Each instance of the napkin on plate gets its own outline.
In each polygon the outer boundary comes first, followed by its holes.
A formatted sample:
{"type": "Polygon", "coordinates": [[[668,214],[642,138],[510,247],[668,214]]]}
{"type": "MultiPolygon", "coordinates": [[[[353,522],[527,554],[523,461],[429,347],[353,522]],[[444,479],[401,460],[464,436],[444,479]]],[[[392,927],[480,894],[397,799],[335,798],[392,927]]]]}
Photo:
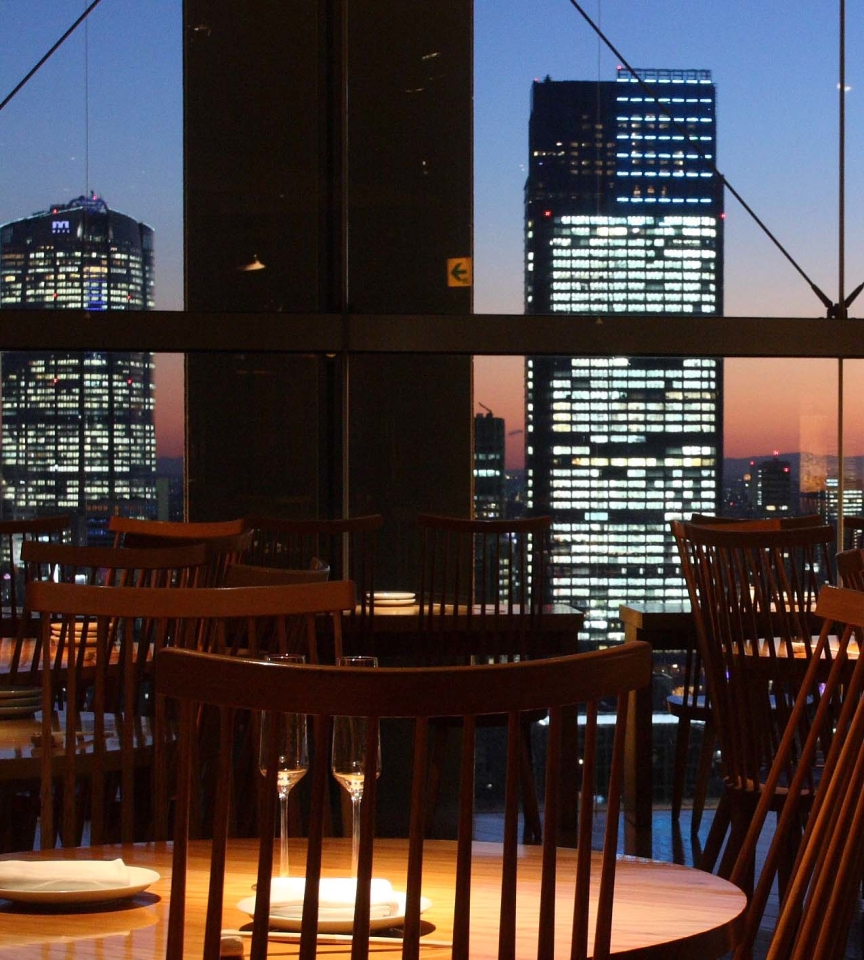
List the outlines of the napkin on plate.
{"type": "MultiPolygon", "coordinates": [[[[319,920],[339,920],[353,918],[356,892],[356,880],[352,878],[325,878],[320,881],[319,892],[319,920]]],[[[272,879],[270,915],[287,919],[301,919],[305,886],[305,878],[283,878],[272,879]]],[[[388,880],[372,878],[370,893],[370,919],[381,919],[400,914],[400,905],[388,880]]]]}
{"type": "Polygon", "coordinates": [[[118,858],[112,861],[38,860],[10,860],[0,861],[0,889],[33,890],[82,890],[115,889],[129,885],[129,870],[123,860],[118,858]]]}

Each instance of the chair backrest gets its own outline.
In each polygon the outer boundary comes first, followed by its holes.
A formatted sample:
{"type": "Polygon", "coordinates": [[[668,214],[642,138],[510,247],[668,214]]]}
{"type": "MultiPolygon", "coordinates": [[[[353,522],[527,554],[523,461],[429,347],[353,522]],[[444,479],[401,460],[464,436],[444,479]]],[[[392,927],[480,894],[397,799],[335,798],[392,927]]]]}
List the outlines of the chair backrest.
{"type": "MultiPolygon", "coordinates": [[[[153,549],[136,549],[80,546],[50,542],[28,541],[22,545],[21,560],[28,581],[47,580],[58,582],[123,587],[189,587],[198,585],[205,578],[210,560],[206,547],[200,543],[153,549]]],[[[31,640],[37,633],[30,610],[25,608],[11,658],[9,670],[10,679],[16,684],[25,673],[31,678],[40,668],[40,644],[31,640]]],[[[60,640],[58,656],[63,650],[62,626],[56,624],[55,638],[60,640]]],[[[83,655],[83,645],[78,652],[83,655]]]]}
{"type": "MultiPolygon", "coordinates": [[[[154,653],[167,646],[197,646],[203,636],[220,652],[236,652],[242,639],[245,654],[260,656],[259,627],[273,640],[273,623],[281,619],[293,625],[298,617],[306,617],[303,653],[313,662],[318,656],[316,616],[326,613],[333,621],[332,635],[341,643],[341,613],[353,605],[354,584],[346,582],[261,587],[180,589],[164,587],[109,587],[39,581],[28,584],[28,606],[41,622],[43,706],[42,743],[51,743],[59,734],[62,744],[42,754],[41,825],[43,848],[54,845],[54,809],[51,799],[56,765],[62,766],[61,841],[64,846],[80,843],[81,791],[75,788],[79,778],[90,780],[91,844],[101,843],[113,827],[115,836],[130,842],[136,835],[136,801],[148,791],[134,792],[136,770],[151,770],[155,781],[165,777],[164,744],[159,731],[165,726],[159,700],[153,705],[152,670],[154,653]],[[52,628],[61,623],[62,649],[52,650],[52,628]],[[90,748],[81,753],[82,742],[76,735],[84,726],[90,748]],[[59,703],[65,709],[58,719],[51,714],[59,703]],[[120,823],[110,823],[115,813],[120,823]]],[[[275,634],[276,652],[286,652],[288,629],[275,634]]],[[[165,836],[166,826],[157,820],[146,835],[165,836]]]]}
{"type": "Polygon", "coordinates": [[[838,553],[836,558],[837,572],[840,584],[844,587],[855,590],[864,591],[864,549],[858,548],[853,548],[838,553]]]}
{"type": "MultiPolygon", "coordinates": [[[[825,527],[825,520],[817,514],[794,517],[762,518],[756,519],[721,517],[704,514],[692,514],[688,523],[703,526],[730,526],[736,530],[763,531],[806,528],[816,526],[825,527]]],[[[697,644],[687,648],[682,688],[684,706],[693,706],[700,704],[705,707],[710,707],[710,702],[701,654],[697,644]]]]}
{"type": "Polygon", "coordinates": [[[672,530],[682,559],[682,570],[688,588],[722,752],[727,786],[743,790],[755,790],[773,760],[777,729],[783,728],[793,707],[798,682],[814,647],[813,632],[818,629],[815,609],[818,592],[832,577],[833,526],[777,530],[737,529],[737,525],[703,526],[672,522],[672,530]],[[766,669],[772,672],[771,686],[765,681],[766,669]]]}
{"type": "MultiPolygon", "coordinates": [[[[581,761],[580,856],[575,876],[568,874],[570,904],[576,903],[572,933],[577,957],[580,943],[598,960],[609,955],[611,912],[628,692],[649,682],[651,653],[645,644],[635,643],[608,650],[538,661],[463,667],[367,669],[286,665],[245,661],[167,650],[157,657],[158,694],[180,701],[180,766],[167,956],[173,960],[183,955],[187,830],[184,811],[194,790],[190,778],[195,717],[201,703],[220,705],[220,770],[230,770],[234,739],[231,715],[240,710],[286,711],[311,716],[310,773],[313,810],[320,810],[330,781],[330,729],[334,716],[366,717],[367,747],[352,957],[368,957],[369,905],[375,838],[377,738],[382,736],[383,777],[387,768],[386,719],[397,717],[413,721],[413,756],[404,800],[411,807],[406,876],[390,877],[395,889],[406,889],[403,957],[417,956],[424,863],[423,836],[426,762],[430,719],[443,716],[462,718],[463,727],[453,913],[453,957],[467,957],[471,922],[483,924],[493,935],[489,917],[471,917],[471,886],[475,732],[478,716],[503,714],[508,717],[507,788],[501,878],[501,910],[497,929],[503,957],[515,955],[516,921],[520,890],[517,884],[517,797],[521,713],[549,710],[545,815],[544,876],[534,917],[537,929],[537,957],[554,956],[557,816],[561,768],[581,761]],[[599,700],[617,697],[617,717],[607,783],[598,766],[599,700]],[[581,759],[562,753],[562,718],[567,708],[585,705],[581,759]],[[591,843],[596,797],[606,797],[605,839],[591,879],[591,843]]],[[[230,797],[225,784],[216,805],[221,815],[215,823],[204,955],[218,955],[230,797]]],[[[322,874],[322,817],[311,820],[305,866],[305,900],[300,956],[315,956],[319,879],[322,874]]],[[[269,825],[263,812],[251,957],[265,956],[273,850],[273,803],[269,804],[269,825]]],[[[277,743],[272,740],[266,782],[275,796],[277,743]]]]}
{"type": "Polygon", "coordinates": [[[150,587],[184,587],[197,585],[197,578],[208,564],[208,549],[203,543],[192,543],[160,548],[144,549],[81,546],[30,541],[22,546],[21,558],[27,569],[29,580],[52,580],[59,582],[109,586],[150,587]]]}
{"type": "Polygon", "coordinates": [[[231,564],[226,571],[224,586],[228,587],[251,586],[263,586],[283,584],[297,584],[325,582],[330,578],[331,566],[314,557],[307,569],[298,569],[258,566],[246,563],[231,564]]]}
{"type": "Polygon", "coordinates": [[[823,621],[813,658],[808,663],[789,720],[782,732],[775,758],[730,879],[742,886],[749,885],[755,851],[776,790],[783,790],[784,802],[749,905],[744,939],[735,955],[749,956],[756,937],[764,925],[765,906],[781,865],[798,846],[769,947],[768,957],[792,960],[843,956],[860,888],[864,836],[864,669],[864,593],[827,586],[820,593],[815,612],[823,621]],[[818,784],[814,797],[810,769],[819,766],[818,784]],[[797,842],[804,822],[803,838],[797,842]]]}
{"type": "Polygon", "coordinates": [[[179,522],[153,521],[113,516],[109,520],[109,529],[115,533],[115,546],[139,549],[162,548],[194,543],[205,543],[208,553],[208,568],[203,577],[199,577],[198,585],[216,587],[224,585],[224,576],[229,565],[245,561],[252,542],[252,533],[246,529],[243,519],[212,522],[179,522]]]}
{"type": "Polygon", "coordinates": [[[166,541],[189,540],[196,541],[242,533],[247,528],[242,518],[221,521],[199,522],[149,520],[112,515],[109,519],[108,529],[115,534],[115,546],[140,547],[172,545],[168,543],[159,544],[155,542],[160,538],[166,541]]]}
{"type": "Polygon", "coordinates": [[[370,629],[374,605],[376,555],[380,530],[383,525],[383,516],[378,513],[364,516],[339,519],[291,519],[262,515],[250,515],[245,518],[247,528],[252,530],[252,542],[245,562],[254,565],[300,569],[307,568],[315,557],[330,566],[332,579],[350,579],[357,584],[357,615],[349,622],[353,631],[370,629]]]}
{"type": "MultiPolygon", "coordinates": [[[[548,516],[503,520],[481,520],[420,514],[417,519],[421,537],[420,628],[424,632],[453,633],[457,621],[459,632],[470,634],[479,645],[485,636],[493,645],[497,637],[508,635],[512,648],[501,652],[529,654],[529,649],[519,650],[519,644],[528,644],[536,634],[542,613],[551,521],[548,516]]],[[[474,653],[486,652],[479,648],[474,653]]]]}
{"type": "Polygon", "coordinates": [[[692,524],[703,525],[716,525],[735,524],[737,529],[767,530],[780,529],[793,529],[817,526],[823,526],[827,523],[824,518],[817,514],[798,516],[753,519],[749,518],[720,517],[704,514],[692,514],[688,522],[692,524]]]}
{"type": "Polygon", "coordinates": [[[28,541],[67,542],[71,539],[71,515],[58,515],[25,520],[0,521],[0,585],[0,637],[14,637],[18,636],[26,589],[26,572],[19,561],[23,543],[28,541]]]}

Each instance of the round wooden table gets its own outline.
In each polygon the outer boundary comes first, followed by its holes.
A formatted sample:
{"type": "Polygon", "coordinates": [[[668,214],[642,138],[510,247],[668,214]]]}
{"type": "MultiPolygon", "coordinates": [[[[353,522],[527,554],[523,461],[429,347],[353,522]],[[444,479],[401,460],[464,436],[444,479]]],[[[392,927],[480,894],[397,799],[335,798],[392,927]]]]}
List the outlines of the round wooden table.
{"type": "MultiPolygon", "coordinates": [[[[170,843],[56,850],[53,856],[80,859],[123,857],[128,864],[153,868],[162,878],[138,896],[108,904],[85,906],[31,906],[0,900],[0,956],[26,960],[148,960],[164,956],[171,873],[170,843]]],[[[702,960],[723,955],[738,942],[747,900],[736,887],[712,875],[687,867],[626,858],[620,860],[616,881],[612,944],[615,955],[626,959],[634,949],[646,960],[702,960]]],[[[433,902],[422,918],[429,925],[426,939],[439,945],[422,946],[423,956],[448,957],[452,926],[455,843],[429,840],[425,847],[423,894],[433,902]]],[[[500,845],[479,842],[475,845],[471,912],[472,960],[496,960],[500,845]]],[[[237,840],[230,844],[223,917],[224,928],[241,929],[251,921],[235,904],[251,895],[255,877],[256,841],[237,840]]],[[[201,841],[191,844],[187,897],[186,954],[200,957],[209,870],[209,843],[201,841]]],[[[518,957],[536,957],[536,910],[532,907],[539,887],[540,848],[527,846],[521,851],[518,920],[518,957]]],[[[403,889],[407,844],[400,840],[380,840],[376,841],[375,875],[389,879],[396,890],[403,889]]],[[[559,874],[562,886],[558,923],[563,936],[568,930],[575,850],[560,849],[559,874]]],[[[350,840],[331,840],[325,846],[324,874],[344,877],[350,862],[350,840]]],[[[293,956],[298,952],[296,942],[271,942],[269,956],[293,956]]],[[[349,955],[350,943],[320,944],[320,954],[349,955]]],[[[392,947],[375,942],[374,949],[398,957],[402,942],[395,940],[392,947]]],[[[292,863],[303,863],[304,842],[292,841],[292,863]]]]}

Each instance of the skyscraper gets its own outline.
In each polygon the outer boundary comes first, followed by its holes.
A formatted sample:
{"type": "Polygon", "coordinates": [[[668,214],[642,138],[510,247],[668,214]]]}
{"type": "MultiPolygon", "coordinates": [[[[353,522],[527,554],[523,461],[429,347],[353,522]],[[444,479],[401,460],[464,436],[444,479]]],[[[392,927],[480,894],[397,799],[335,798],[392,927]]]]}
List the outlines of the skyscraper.
{"type": "Polygon", "coordinates": [[[474,505],[476,517],[480,519],[496,519],[504,518],[506,513],[505,456],[505,422],[503,418],[494,416],[491,410],[484,414],[476,414],[474,420],[474,505]]]}
{"type": "MultiPolygon", "coordinates": [[[[148,352],[25,353],[8,351],[2,355],[2,509],[5,516],[25,516],[66,510],[75,512],[93,540],[119,501],[139,515],[156,515],[153,356],[148,352]]],[[[0,307],[28,309],[152,310],[154,283],[153,231],[146,225],[108,208],[103,199],[84,196],[0,227],[0,307]]]]}
{"type": "MultiPolygon", "coordinates": [[[[527,314],[684,314],[698,317],[722,314],[723,186],[712,165],[716,157],[715,89],[707,70],[636,70],[637,76],[620,68],[615,82],[544,81],[533,84],[525,206],[525,289],[527,314]]],[[[609,356],[611,357],[526,357],[526,459],[529,506],[553,516],[552,597],[586,608],[586,632],[599,642],[620,636],[619,603],[683,597],[685,593],[668,527],[669,519],[717,509],[720,485],[722,360],[609,356]]]]}

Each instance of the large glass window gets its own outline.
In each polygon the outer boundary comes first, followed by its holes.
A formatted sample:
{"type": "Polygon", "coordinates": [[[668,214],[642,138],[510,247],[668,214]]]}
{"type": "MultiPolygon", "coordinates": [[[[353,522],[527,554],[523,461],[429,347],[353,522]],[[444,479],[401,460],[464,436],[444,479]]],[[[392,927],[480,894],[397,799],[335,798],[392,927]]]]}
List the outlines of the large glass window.
{"type": "MultiPolygon", "coordinates": [[[[175,0],[146,4],[97,4],[83,21],[84,3],[61,0],[46,6],[3,5],[0,20],[8,49],[0,68],[0,89],[4,98],[0,152],[4,174],[0,198],[0,307],[5,311],[136,311],[183,309],[181,9],[175,0]],[[65,34],[65,39],[19,89],[15,88],[65,34]]],[[[77,350],[7,351],[2,358],[2,512],[7,519],[70,510],[79,518],[79,538],[100,539],[106,516],[114,511],[167,518],[183,515],[182,466],[184,439],[182,354],[147,351],[108,352],[82,328],[77,350]]]]}
{"type": "MultiPolygon", "coordinates": [[[[860,281],[860,194],[849,189],[838,210],[840,86],[838,82],[839,23],[800,4],[777,6],[778,30],[766,29],[771,3],[756,15],[735,5],[708,13],[672,0],[644,9],[541,1],[529,9],[478,0],[475,5],[475,312],[541,315],[526,318],[526,356],[475,356],[475,414],[502,418],[509,475],[507,510],[550,512],[556,521],[552,595],[589,609],[589,634],[619,636],[618,603],[682,597],[667,520],[695,512],[748,516],[817,513],[836,519],[841,498],[847,512],[860,513],[860,456],[864,440],[853,411],[861,409],[860,383],[833,360],[769,358],[790,327],[764,318],[757,338],[764,357],[738,357],[710,331],[713,317],[811,317],[814,340],[834,301],[848,297],[860,281]],[[637,355],[623,356],[616,314],[656,315],[663,321],[630,330],[637,355]],[[550,329],[566,337],[569,322],[573,352],[553,357],[530,342],[550,329]],[[801,72],[791,84],[778,68],[807,36],[801,72]],[[840,222],[845,228],[845,290],[838,295],[840,222]],[[651,357],[652,343],[663,343],[663,356],[651,357]]],[[[847,183],[862,133],[854,97],[856,65],[845,77],[847,183]]]]}

